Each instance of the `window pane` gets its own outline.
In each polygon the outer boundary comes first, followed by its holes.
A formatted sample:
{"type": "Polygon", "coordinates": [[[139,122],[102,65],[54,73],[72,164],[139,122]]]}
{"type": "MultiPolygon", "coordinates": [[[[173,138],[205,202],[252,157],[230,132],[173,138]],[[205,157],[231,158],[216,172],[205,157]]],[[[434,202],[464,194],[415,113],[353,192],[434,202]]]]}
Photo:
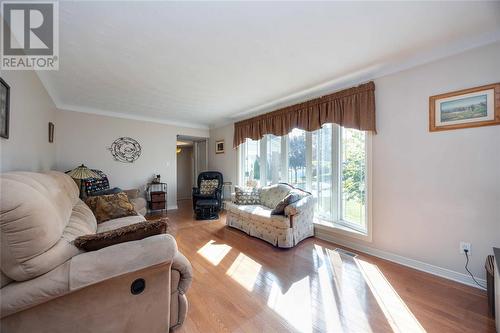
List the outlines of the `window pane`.
{"type": "Polygon", "coordinates": [[[281,170],[280,166],[281,164],[281,137],[276,136],[272,135],[266,135],[267,143],[267,170],[266,174],[267,180],[266,184],[274,184],[279,183],[282,178],[281,175],[281,170]]]}
{"type": "Polygon", "coordinates": [[[322,128],[312,133],[312,180],[311,189],[313,194],[316,199],[316,215],[321,218],[332,221],[333,219],[333,204],[332,199],[333,195],[332,188],[332,124],[326,124],[322,128]]]}
{"type": "Polygon", "coordinates": [[[366,162],[365,149],[365,133],[357,130],[342,128],[341,145],[342,143],[341,169],[342,213],[342,219],[349,222],[354,223],[364,228],[366,226],[365,193],[366,162]]]}
{"type": "Polygon", "coordinates": [[[260,141],[255,141],[247,139],[244,145],[245,145],[243,152],[242,161],[242,167],[243,185],[247,187],[254,187],[260,185],[260,141]]]}
{"type": "Polygon", "coordinates": [[[294,129],[289,134],[289,145],[288,168],[288,177],[289,183],[296,187],[306,190],[306,135],[305,131],[298,129],[294,129]]]}

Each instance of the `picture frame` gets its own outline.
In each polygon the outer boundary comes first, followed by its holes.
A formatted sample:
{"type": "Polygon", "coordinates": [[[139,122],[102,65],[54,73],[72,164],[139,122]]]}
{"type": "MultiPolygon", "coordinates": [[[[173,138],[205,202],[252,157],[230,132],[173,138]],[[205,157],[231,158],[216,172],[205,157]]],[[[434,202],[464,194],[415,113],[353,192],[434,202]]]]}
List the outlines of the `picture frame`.
{"type": "Polygon", "coordinates": [[[429,97],[429,132],[496,125],[500,125],[500,83],[496,83],[468,89],[461,90],[429,97]]]}
{"type": "Polygon", "coordinates": [[[216,141],[215,150],[216,154],[223,154],[224,152],[224,140],[218,140],[216,141]]]}
{"type": "Polygon", "coordinates": [[[7,139],[9,138],[9,129],[10,107],[10,86],[0,77],[0,137],[7,139]]]}
{"type": "Polygon", "coordinates": [[[54,141],[54,133],[55,127],[54,123],[50,122],[48,124],[48,139],[49,143],[53,143],[54,141]]]}

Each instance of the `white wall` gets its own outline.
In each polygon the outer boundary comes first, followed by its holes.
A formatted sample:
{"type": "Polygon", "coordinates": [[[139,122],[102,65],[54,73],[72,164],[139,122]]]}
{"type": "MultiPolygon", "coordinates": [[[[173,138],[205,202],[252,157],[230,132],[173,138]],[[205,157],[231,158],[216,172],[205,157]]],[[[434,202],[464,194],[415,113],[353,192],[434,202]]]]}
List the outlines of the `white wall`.
{"type": "Polygon", "coordinates": [[[17,170],[30,171],[40,171],[52,169],[55,165],[56,158],[55,154],[56,150],[55,143],[48,143],[48,122],[55,122],[55,140],[58,136],[58,126],[55,120],[57,109],[34,71],[2,71],[1,76],[10,87],[10,128],[9,139],[0,138],[0,172],[17,170]]]}
{"type": "MultiPolygon", "coordinates": [[[[494,126],[429,133],[428,128],[429,96],[496,82],[500,82],[500,42],[458,55],[375,80],[376,88],[377,135],[373,136],[373,241],[369,242],[336,236],[340,240],[356,243],[458,272],[464,273],[465,257],[459,253],[459,241],[472,242],[472,260],[470,267],[476,276],[484,278],[484,261],[494,246],[500,247],[500,126],[494,126]]],[[[236,152],[231,150],[233,134],[233,125],[210,130],[210,168],[224,172],[225,177],[236,180],[236,152]],[[225,139],[227,149],[226,154],[218,155],[213,151],[216,139],[225,139]]]]}
{"type": "Polygon", "coordinates": [[[181,146],[181,152],[177,154],[177,196],[178,200],[187,199],[191,198],[193,183],[193,147],[186,147],[181,146]]]}
{"type": "Polygon", "coordinates": [[[223,175],[225,182],[232,182],[234,187],[237,182],[237,150],[233,148],[234,125],[230,124],[223,127],[212,129],[210,130],[209,149],[209,170],[220,171],[223,175]],[[225,150],[224,154],[215,154],[215,141],[224,140],[225,144],[225,150]]]}
{"type": "Polygon", "coordinates": [[[57,111],[57,120],[59,128],[57,150],[57,169],[63,171],[69,170],[83,163],[89,167],[99,169],[108,175],[110,185],[125,188],[139,188],[144,189],[145,184],[150,181],[154,174],[160,174],[162,181],[168,183],[168,206],[171,210],[176,207],[177,193],[176,146],[176,136],[181,135],[201,137],[208,137],[209,130],[184,128],[161,124],[96,115],[66,111],[57,111]],[[136,139],[141,145],[142,149],[141,157],[133,163],[122,163],[114,160],[108,148],[115,139],[126,136],[136,139]]]}
{"type": "Polygon", "coordinates": [[[496,82],[500,82],[500,43],[492,45],[393,75],[376,80],[377,135],[373,137],[373,242],[371,246],[445,268],[464,273],[464,256],[459,253],[459,241],[472,242],[472,257],[471,268],[475,275],[484,278],[484,260],[492,251],[492,246],[500,246],[500,126],[492,126],[430,133],[428,129],[429,96],[496,82]]]}

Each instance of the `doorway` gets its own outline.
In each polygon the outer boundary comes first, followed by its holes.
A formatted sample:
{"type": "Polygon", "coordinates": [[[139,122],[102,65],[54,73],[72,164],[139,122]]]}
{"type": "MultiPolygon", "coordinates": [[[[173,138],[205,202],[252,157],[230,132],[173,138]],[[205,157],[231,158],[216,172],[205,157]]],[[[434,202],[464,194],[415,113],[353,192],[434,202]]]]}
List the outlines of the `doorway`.
{"type": "Polygon", "coordinates": [[[206,138],[201,138],[182,136],[177,136],[176,148],[177,164],[177,200],[182,200],[191,199],[192,187],[196,186],[197,177],[200,172],[207,170],[208,164],[208,143],[206,138]]]}

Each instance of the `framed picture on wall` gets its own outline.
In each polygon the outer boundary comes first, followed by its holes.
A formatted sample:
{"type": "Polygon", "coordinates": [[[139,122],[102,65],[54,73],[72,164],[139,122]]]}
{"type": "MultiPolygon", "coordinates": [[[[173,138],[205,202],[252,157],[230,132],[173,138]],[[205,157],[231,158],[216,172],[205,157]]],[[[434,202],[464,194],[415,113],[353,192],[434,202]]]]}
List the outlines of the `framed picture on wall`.
{"type": "Polygon", "coordinates": [[[224,153],[224,140],[217,140],[216,143],[216,154],[220,154],[224,153]]]}
{"type": "Polygon", "coordinates": [[[10,88],[8,84],[4,80],[0,78],[0,137],[8,139],[9,137],[9,126],[10,104],[10,88]]]}
{"type": "Polygon", "coordinates": [[[492,84],[438,95],[429,97],[429,131],[437,131],[476,127],[494,125],[500,125],[500,83],[492,84]]]}

